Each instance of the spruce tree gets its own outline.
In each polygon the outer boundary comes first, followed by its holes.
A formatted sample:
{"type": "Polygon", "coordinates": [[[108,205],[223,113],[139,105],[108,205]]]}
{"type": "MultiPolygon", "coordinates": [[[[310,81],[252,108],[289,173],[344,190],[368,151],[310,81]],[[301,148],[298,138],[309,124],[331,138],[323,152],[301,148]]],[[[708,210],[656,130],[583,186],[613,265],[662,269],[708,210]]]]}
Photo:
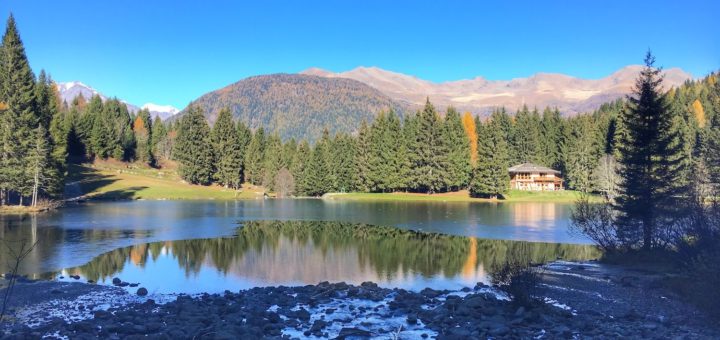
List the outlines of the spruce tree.
{"type": "Polygon", "coordinates": [[[679,179],[678,158],[679,148],[674,147],[677,136],[673,131],[673,119],[667,106],[662,90],[661,70],[654,66],[655,59],[649,51],[645,59],[645,65],[636,82],[632,95],[628,97],[628,109],[622,112],[622,123],[627,130],[620,136],[619,147],[621,156],[620,163],[622,167],[620,189],[621,193],[617,200],[616,205],[619,215],[617,222],[620,228],[620,236],[630,245],[641,243],[643,248],[648,249],[658,244],[659,236],[666,233],[658,229],[666,226],[665,219],[673,214],[673,208],[678,205],[676,198],[679,193],[676,183],[679,179]]]}
{"type": "Polygon", "coordinates": [[[448,162],[446,184],[450,190],[458,190],[466,188],[469,182],[472,169],[470,156],[471,154],[469,140],[465,131],[462,120],[458,112],[454,108],[450,107],[447,111],[444,122],[443,141],[448,147],[448,152],[447,156],[448,162]]]}
{"type": "Polygon", "coordinates": [[[442,138],[443,132],[443,124],[438,114],[433,106],[428,99],[423,110],[418,112],[414,128],[414,135],[410,141],[410,151],[413,176],[413,185],[415,190],[429,193],[434,193],[442,190],[446,187],[447,169],[448,165],[447,156],[448,149],[442,138]]]}
{"type": "Polygon", "coordinates": [[[0,190],[3,201],[11,190],[20,195],[20,201],[32,191],[32,179],[27,176],[27,164],[24,160],[32,149],[33,132],[40,123],[40,118],[36,109],[37,107],[35,88],[35,78],[29,64],[24,47],[15,23],[14,17],[10,15],[7,22],[6,30],[2,39],[2,46],[0,52],[0,97],[3,131],[0,135],[0,144],[3,148],[0,158],[0,190]]]}
{"type": "Polygon", "coordinates": [[[597,138],[598,130],[595,120],[590,115],[581,115],[570,120],[569,125],[570,133],[568,139],[568,147],[566,148],[565,163],[565,176],[569,187],[582,192],[590,192],[593,188],[592,172],[597,167],[598,162],[602,155],[603,146],[599,143],[597,138]]]}
{"type": "Polygon", "coordinates": [[[517,163],[541,163],[540,157],[539,132],[539,117],[536,110],[531,114],[526,105],[516,113],[513,140],[513,146],[517,163]]]}
{"type": "Polygon", "coordinates": [[[490,120],[485,124],[477,124],[478,138],[478,158],[477,165],[474,170],[470,188],[470,194],[476,197],[497,198],[507,192],[510,178],[508,172],[509,165],[508,144],[504,133],[501,124],[503,124],[503,113],[496,110],[492,115],[490,120]]]}
{"type": "Polygon", "coordinates": [[[371,135],[371,131],[364,119],[361,123],[357,139],[355,162],[355,167],[357,174],[355,187],[362,192],[369,192],[373,186],[370,169],[370,159],[372,150],[371,135]]]}
{"type": "Polygon", "coordinates": [[[253,135],[246,152],[244,161],[245,177],[246,181],[254,185],[261,185],[263,177],[263,165],[265,145],[265,134],[264,130],[261,126],[253,135]]]}
{"type": "Polygon", "coordinates": [[[236,125],[237,131],[238,149],[242,165],[241,171],[240,184],[244,183],[246,180],[246,159],[248,147],[252,139],[252,132],[242,121],[238,121],[236,125]]]}
{"type": "Polygon", "coordinates": [[[240,187],[242,174],[242,156],[241,146],[238,140],[238,136],[235,125],[233,122],[231,113],[227,108],[220,111],[212,131],[211,136],[215,152],[216,166],[215,179],[221,184],[227,187],[231,187],[236,189],[240,187]]]}
{"type": "Polygon", "coordinates": [[[564,126],[564,122],[557,107],[554,109],[546,108],[543,113],[540,125],[540,152],[543,164],[557,170],[564,171],[563,166],[563,152],[565,144],[564,126]]]}
{"type": "Polygon", "coordinates": [[[214,170],[214,163],[213,147],[210,129],[201,108],[192,104],[187,110],[187,112],[182,118],[178,131],[176,147],[174,154],[175,158],[180,162],[180,167],[179,171],[182,178],[189,183],[205,185],[210,184],[213,178],[214,170]]]}
{"type": "Polygon", "coordinates": [[[311,160],[311,150],[307,142],[303,139],[300,143],[294,156],[290,170],[295,182],[295,187],[296,195],[301,196],[309,196],[313,188],[308,173],[311,160]]]}
{"type": "Polygon", "coordinates": [[[152,124],[151,137],[151,149],[156,161],[161,164],[162,161],[170,160],[171,156],[171,147],[170,143],[167,129],[165,125],[162,121],[159,116],[155,118],[152,124]]]}
{"type": "Polygon", "coordinates": [[[282,165],[283,151],[283,147],[281,139],[277,134],[272,134],[267,140],[264,155],[262,171],[262,185],[269,191],[275,189],[275,179],[282,165]]]}

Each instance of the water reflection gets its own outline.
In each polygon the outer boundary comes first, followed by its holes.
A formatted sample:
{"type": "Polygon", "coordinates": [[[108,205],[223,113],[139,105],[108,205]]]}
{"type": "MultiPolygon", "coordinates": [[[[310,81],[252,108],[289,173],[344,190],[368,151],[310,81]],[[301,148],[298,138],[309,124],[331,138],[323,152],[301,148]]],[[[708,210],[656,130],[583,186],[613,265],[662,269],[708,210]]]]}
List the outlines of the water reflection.
{"type": "Polygon", "coordinates": [[[474,285],[478,281],[487,281],[485,270],[514,256],[524,256],[537,264],[560,257],[571,260],[583,260],[597,257],[597,251],[591,246],[492,240],[417,232],[394,228],[338,222],[278,221],[247,222],[234,237],[158,242],[117,249],[102,255],[85,265],[63,271],[65,275],[74,274],[100,282],[110,282],[116,275],[129,282],[140,282],[151,291],[164,292],[220,292],[226,289],[234,290],[259,286],[316,284],[321,281],[342,281],[359,284],[364,281],[374,281],[383,286],[421,289],[425,287],[442,288],[457,288],[474,285]]]}
{"type": "MultiPolygon", "coordinates": [[[[238,222],[258,220],[305,220],[338,221],[392,226],[406,229],[487,239],[503,239],[542,242],[573,243],[589,243],[586,239],[567,233],[571,205],[555,203],[535,203],[529,202],[506,204],[497,203],[427,202],[349,202],[306,199],[302,200],[217,201],[137,201],[93,203],[68,207],[47,213],[21,216],[0,216],[0,237],[4,240],[38,240],[38,246],[23,264],[20,273],[33,275],[81,265],[110,250],[133,245],[170,240],[181,240],[233,236],[238,222]]],[[[7,248],[0,243],[0,271],[7,271],[7,248]]]]}

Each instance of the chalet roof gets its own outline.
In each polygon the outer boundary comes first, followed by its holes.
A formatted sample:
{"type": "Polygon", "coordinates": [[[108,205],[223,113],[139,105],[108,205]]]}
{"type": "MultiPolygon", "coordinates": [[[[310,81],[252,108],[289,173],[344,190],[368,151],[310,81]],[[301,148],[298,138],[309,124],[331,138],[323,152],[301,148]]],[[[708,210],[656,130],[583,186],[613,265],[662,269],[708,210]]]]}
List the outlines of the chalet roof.
{"type": "Polygon", "coordinates": [[[550,168],[530,163],[523,163],[509,168],[508,171],[511,173],[526,173],[530,172],[547,173],[559,174],[562,172],[550,168]]]}

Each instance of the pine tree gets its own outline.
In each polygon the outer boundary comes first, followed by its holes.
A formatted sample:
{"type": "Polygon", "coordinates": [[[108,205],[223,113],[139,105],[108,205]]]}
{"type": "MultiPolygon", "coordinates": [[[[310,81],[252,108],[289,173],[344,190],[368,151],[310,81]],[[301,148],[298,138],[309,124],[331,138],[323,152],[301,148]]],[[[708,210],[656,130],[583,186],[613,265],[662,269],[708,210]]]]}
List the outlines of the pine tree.
{"type": "Polygon", "coordinates": [[[509,185],[509,177],[508,170],[509,166],[508,145],[505,134],[502,129],[503,119],[503,113],[497,110],[491,115],[491,119],[485,124],[477,124],[478,136],[478,163],[474,170],[470,188],[471,195],[477,197],[497,198],[507,192],[509,185]]]}
{"type": "Polygon", "coordinates": [[[447,111],[444,122],[443,141],[448,147],[448,152],[447,157],[448,161],[446,183],[447,187],[451,190],[457,190],[466,188],[469,183],[472,169],[470,156],[471,154],[469,142],[460,115],[454,108],[450,107],[447,111]]]}
{"type": "Polygon", "coordinates": [[[361,123],[357,139],[355,163],[355,167],[357,174],[355,187],[362,192],[369,192],[373,186],[370,171],[370,159],[372,150],[371,137],[371,131],[364,119],[361,123]]]}
{"type": "Polygon", "coordinates": [[[238,121],[236,125],[237,131],[238,149],[241,161],[242,161],[242,167],[241,171],[240,184],[244,183],[246,180],[246,158],[249,145],[252,139],[252,132],[242,121],[238,121]]]}
{"type": "Polygon", "coordinates": [[[523,108],[517,112],[515,119],[516,122],[514,127],[513,142],[513,148],[515,149],[516,163],[541,163],[539,139],[539,115],[536,110],[531,114],[527,107],[523,105],[523,108]]]}
{"type": "Polygon", "coordinates": [[[221,184],[227,187],[231,187],[236,189],[240,187],[242,174],[242,155],[241,146],[238,140],[238,134],[230,112],[227,108],[220,111],[212,131],[211,136],[214,147],[216,162],[216,168],[215,179],[221,184]]]}
{"type": "Polygon", "coordinates": [[[23,44],[16,27],[14,18],[11,14],[8,19],[5,33],[2,39],[2,48],[0,52],[0,101],[2,105],[2,124],[4,129],[0,135],[0,145],[3,149],[0,158],[0,188],[2,192],[0,200],[4,201],[11,190],[20,195],[20,204],[22,204],[22,198],[32,192],[32,179],[27,174],[27,164],[24,160],[32,150],[33,132],[41,122],[36,110],[37,106],[35,88],[35,78],[29,65],[23,44]]]}
{"type": "Polygon", "coordinates": [[[433,106],[428,99],[423,110],[418,113],[413,129],[414,135],[410,141],[410,151],[412,168],[413,186],[414,190],[430,193],[441,191],[446,187],[447,167],[448,167],[447,154],[448,149],[442,139],[443,129],[443,125],[438,114],[433,106]]]}
{"type": "Polygon", "coordinates": [[[602,155],[602,145],[598,143],[596,136],[598,132],[596,123],[590,115],[582,115],[573,118],[569,123],[570,134],[568,138],[568,146],[566,150],[565,162],[566,180],[571,188],[584,192],[590,192],[593,188],[592,173],[597,166],[598,162],[602,155]]]}
{"type": "Polygon", "coordinates": [[[307,142],[303,139],[300,143],[294,156],[290,170],[295,182],[295,187],[296,195],[303,196],[309,196],[312,190],[313,190],[309,175],[309,168],[311,160],[311,150],[307,142]]]}
{"type": "Polygon", "coordinates": [[[26,169],[27,173],[25,177],[31,179],[32,183],[32,189],[30,194],[31,198],[30,206],[37,207],[39,196],[43,193],[48,191],[49,183],[53,180],[57,180],[57,176],[54,173],[55,168],[53,166],[50,152],[49,137],[43,125],[39,124],[34,133],[31,150],[29,151],[26,159],[27,165],[26,169]]]}
{"type": "Polygon", "coordinates": [[[214,170],[214,163],[213,147],[210,129],[200,107],[192,105],[187,109],[187,113],[183,116],[179,127],[176,147],[174,151],[174,156],[180,163],[180,168],[179,170],[181,177],[189,183],[205,185],[210,184],[213,178],[214,170]]]}
{"type": "Polygon", "coordinates": [[[275,179],[282,165],[283,149],[282,141],[277,134],[272,134],[267,140],[264,155],[262,173],[263,174],[262,181],[262,185],[268,190],[275,190],[275,179]]]}
{"type": "Polygon", "coordinates": [[[356,151],[355,140],[350,136],[346,134],[339,134],[335,136],[334,144],[335,150],[334,166],[336,170],[337,191],[342,192],[352,191],[355,187],[355,183],[357,183],[357,172],[355,166],[355,157],[356,151]]]}
{"type": "Polygon", "coordinates": [[[164,122],[163,123],[159,116],[155,118],[152,124],[151,135],[151,149],[157,163],[161,164],[162,161],[170,160],[171,156],[171,151],[172,149],[168,139],[169,139],[168,132],[164,122]]]}
{"type": "Polygon", "coordinates": [[[557,107],[554,109],[546,108],[543,113],[540,125],[540,152],[542,156],[542,164],[557,170],[564,171],[563,166],[563,152],[565,145],[564,126],[564,122],[557,107]]]}
{"type": "Polygon", "coordinates": [[[263,177],[263,165],[265,145],[265,134],[264,130],[261,126],[253,135],[251,141],[248,146],[245,156],[245,180],[254,185],[261,185],[263,177]]]}
{"type": "Polygon", "coordinates": [[[632,96],[628,97],[628,109],[622,113],[622,122],[627,129],[619,139],[620,163],[622,167],[620,189],[621,193],[617,200],[616,207],[619,213],[618,223],[621,231],[621,236],[627,243],[636,244],[641,240],[643,248],[648,249],[657,244],[659,235],[663,233],[657,229],[665,225],[663,220],[668,217],[678,203],[675,199],[679,189],[676,184],[679,176],[677,156],[680,152],[679,148],[674,147],[677,136],[673,131],[673,120],[661,90],[662,84],[661,69],[654,67],[655,59],[649,51],[645,59],[645,65],[636,82],[632,96]]]}

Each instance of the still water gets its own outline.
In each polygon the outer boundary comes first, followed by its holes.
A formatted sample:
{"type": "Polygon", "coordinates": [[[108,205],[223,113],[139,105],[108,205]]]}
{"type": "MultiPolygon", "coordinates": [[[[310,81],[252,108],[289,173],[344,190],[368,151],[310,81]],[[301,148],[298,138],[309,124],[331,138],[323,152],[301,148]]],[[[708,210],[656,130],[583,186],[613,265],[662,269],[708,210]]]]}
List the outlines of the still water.
{"type": "MultiPolygon", "coordinates": [[[[344,202],[309,199],[305,200],[272,200],[227,202],[207,201],[135,201],[90,203],[66,208],[44,214],[20,216],[0,216],[0,236],[5,242],[0,265],[3,271],[7,271],[7,248],[17,246],[12,241],[25,240],[38,242],[37,247],[24,262],[21,269],[22,273],[36,275],[84,265],[100,255],[120,248],[157,242],[228,237],[236,235],[238,226],[246,221],[268,220],[335,221],[391,226],[406,230],[412,230],[486,239],[559,243],[588,244],[588,240],[568,233],[569,220],[571,205],[554,203],[511,203],[507,204],[485,203],[397,202],[344,202]]],[[[282,242],[289,251],[295,247],[292,239],[281,238],[276,242],[282,242]]],[[[174,248],[165,246],[165,252],[171,253],[174,248]]]]}
{"type": "Polygon", "coordinates": [[[277,221],[248,221],[232,237],[156,242],[117,249],[99,256],[83,266],[63,270],[60,274],[69,280],[68,275],[78,275],[87,280],[110,284],[115,276],[127,282],[139,283],[151,292],[166,293],[191,293],[232,291],[260,286],[295,285],[315,284],[321,281],[359,283],[372,280],[382,286],[420,290],[426,287],[438,289],[456,289],[473,286],[478,282],[489,282],[488,274],[495,268],[511,259],[540,263],[561,258],[568,260],[585,260],[597,257],[596,248],[584,245],[494,240],[407,231],[402,229],[341,222],[277,221]]]}

